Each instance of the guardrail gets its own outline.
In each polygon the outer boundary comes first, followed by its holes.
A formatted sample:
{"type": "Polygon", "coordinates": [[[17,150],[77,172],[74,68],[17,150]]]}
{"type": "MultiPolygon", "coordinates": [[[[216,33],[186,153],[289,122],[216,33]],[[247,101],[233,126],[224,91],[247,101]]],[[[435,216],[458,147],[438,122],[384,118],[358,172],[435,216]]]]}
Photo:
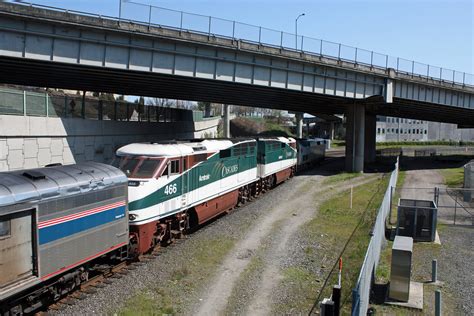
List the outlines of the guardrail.
{"type": "Polygon", "coordinates": [[[324,40],[295,34],[240,22],[209,16],[191,13],[130,1],[120,1],[119,17],[108,16],[73,10],[24,2],[17,4],[63,12],[134,23],[149,26],[159,27],[235,40],[274,47],[317,56],[369,66],[375,68],[386,70],[390,68],[400,73],[427,80],[438,80],[442,82],[474,87],[474,74],[453,70],[379,53],[369,50],[324,40]]]}
{"type": "Polygon", "coordinates": [[[89,96],[84,97],[79,95],[76,96],[61,94],[11,89],[5,88],[0,88],[0,115],[14,115],[69,118],[79,118],[97,120],[133,121],[148,122],[165,122],[188,121],[202,121],[217,118],[215,117],[204,117],[204,113],[200,111],[134,103],[121,100],[110,100],[89,96]]]}
{"type": "Polygon", "coordinates": [[[371,286],[374,279],[375,272],[379,261],[383,243],[385,239],[385,221],[390,211],[392,194],[391,196],[392,189],[396,187],[398,177],[399,165],[399,159],[397,158],[394,171],[391,174],[389,184],[380,207],[378,213],[373,229],[371,237],[356,285],[352,292],[352,311],[351,315],[355,316],[358,315],[366,315],[369,304],[370,292],[371,286]]]}

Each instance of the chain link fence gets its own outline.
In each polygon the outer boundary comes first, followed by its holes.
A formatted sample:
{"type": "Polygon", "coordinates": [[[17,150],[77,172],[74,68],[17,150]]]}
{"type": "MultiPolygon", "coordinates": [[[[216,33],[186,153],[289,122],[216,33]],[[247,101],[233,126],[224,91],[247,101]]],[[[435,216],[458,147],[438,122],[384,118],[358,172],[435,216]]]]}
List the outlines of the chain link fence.
{"type": "Polygon", "coordinates": [[[217,118],[215,117],[205,117],[204,112],[200,111],[135,103],[117,100],[109,100],[91,96],[69,95],[43,92],[27,91],[5,88],[0,88],[0,115],[19,115],[43,117],[80,118],[92,120],[140,121],[141,122],[166,122],[189,121],[202,121],[217,118]]]}
{"type": "Polygon", "coordinates": [[[398,198],[420,200],[427,200],[434,201],[437,206],[437,218],[439,223],[451,225],[474,225],[474,189],[468,188],[452,188],[442,187],[420,188],[397,188],[393,193],[395,198],[392,207],[393,215],[392,213],[390,224],[396,225],[396,209],[398,201],[398,198]]]}
{"type": "Polygon", "coordinates": [[[390,214],[391,208],[393,187],[394,189],[397,183],[399,167],[398,158],[394,170],[391,174],[389,184],[387,188],[374,225],[369,245],[367,249],[363,264],[355,287],[352,292],[352,315],[366,315],[369,304],[370,294],[370,290],[374,279],[375,273],[379,260],[385,238],[385,224],[387,216],[390,214]]]}

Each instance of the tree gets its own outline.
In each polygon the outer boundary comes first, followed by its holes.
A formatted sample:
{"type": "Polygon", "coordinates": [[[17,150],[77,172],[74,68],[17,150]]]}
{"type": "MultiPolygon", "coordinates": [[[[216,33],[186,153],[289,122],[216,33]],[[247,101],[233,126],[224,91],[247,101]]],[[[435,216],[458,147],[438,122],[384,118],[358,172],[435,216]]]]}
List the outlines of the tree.
{"type": "Polygon", "coordinates": [[[149,98],[146,100],[146,104],[148,105],[164,107],[170,107],[174,105],[175,104],[172,100],[164,98],[149,98]]]}

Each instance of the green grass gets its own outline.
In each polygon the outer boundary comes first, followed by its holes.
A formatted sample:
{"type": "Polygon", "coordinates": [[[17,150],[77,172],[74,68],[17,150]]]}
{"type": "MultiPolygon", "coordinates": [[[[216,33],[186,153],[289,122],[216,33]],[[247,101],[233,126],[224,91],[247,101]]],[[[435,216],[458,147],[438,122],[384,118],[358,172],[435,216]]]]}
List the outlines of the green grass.
{"type": "Polygon", "coordinates": [[[168,277],[156,281],[156,286],[152,287],[146,291],[137,293],[127,300],[122,308],[115,312],[123,316],[134,315],[145,315],[180,314],[183,312],[182,307],[187,299],[186,294],[196,290],[204,281],[209,278],[215,273],[218,266],[233,247],[235,243],[235,240],[223,237],[215,237],[204,241],[193,244],[190,250],[186,254],[186,258],[176,258],[177,265],[176,269],[172,271],[168,277]]]}
{"type": "Polygon", "coordinates": [[[338,182],[347,181],[354,178],[358,177],[363,173],[355,173],[341,172],[341,173],[328,177],[324,182],[325,185],[329,185],[334,184],[338,182]]]}
{"type": "Polygon", "coordinates": [[[331,147],[344,147],[345,145],[345,140],[333,139],[331,142],[331,147]]]}
{"type": "MultiPolygon", "coordinates": [[[[346,312],[350,310],[351,293],[358,276],[370,238],[369,233],[373,224],[388,183],[388,176],[354,188],[353,195],[353,208],[349,210],[349,200],[350,190],[338,194],[321,205],[317,216],[301,228],[301,233],[309,244],[319,245],[317,250],[307,246],[303,251],[309,261],[315,264],[321,264],[322,277],[306,266],[295,266],[287,268],[284,272],[284,278],[281,285],[286,288],[286,293],[291,293],[289,297],[276,306],[275,312],[280,314],[297,313],[307,313],[314,302],[323,283],[344,245],[361,218],[363,219],[361,224],[350,241],[343,255],[342,298],[346,312]]],[[[327,286],[323,291],[323,297],[329,297],[333,285],[337,283],[337,269],[331,275],[327,286]]]]}
{"type": "Polygon", "coordinates": [[[449,187],[454,188],[458,187],[462,187],[464,183],[464,169],[465,168],[461,167],[459,168],[441,169],[439,170],[444,179],[444,183],[449,187]]]}
{"type": "Polygon", "coordinates": [[[389,223],[397,224],[396,223],[397,220],[398,202],[401,196],[401,190],[404,184],[406,176],[406,172],[404,171],[399,171],[396,187],[397,188],[393,190],[392,195],[392,209],[391,216],[389,220],[389,223]]]}
{"type": "Polygon", "coordinates": [[[403,147],[420,146],[470,146],[474,145],[474,142],[468,142],[446,141],[401,141],[399,142],[379,142],[377,143],[377,147],[378,149],[383,148],[395,148],[403,146],[403,147]]]}

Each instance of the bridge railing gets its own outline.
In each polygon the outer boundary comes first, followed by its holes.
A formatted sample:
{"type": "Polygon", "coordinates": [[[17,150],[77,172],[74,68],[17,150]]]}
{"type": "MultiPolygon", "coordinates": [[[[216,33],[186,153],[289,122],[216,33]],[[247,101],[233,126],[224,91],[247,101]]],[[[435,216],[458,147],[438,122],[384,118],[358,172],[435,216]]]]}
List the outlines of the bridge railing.
{"type": "Polygon", "coordinates": [[[409,75],[413,77],[430,80],[438,80],[443,82],[468,86],[474,86],[474,75],[467,73],[421,63],[415,61],[379,53],[373,51],[324,40],[318,39],[231,20],[181,11],[130,1],[121,0],[119,17],[114,17],[48,6],[33,4],[24,2],[19,4],[77,14],[128,22],[157,27],[168,28],[181,31],[220,37],[279,48],[322,57],[338,60],[385,70],[389,68],[394,69],[399,73],[409,75]]]}
{"type": "Polygon", "coordinates": [[[165,100],[161,103],[157,104],[142,104],[120,100],[113,100],[109,98],[101,98],[88,95],[84,97],[80,95],[73,95],[61,93],[55,91],[49,92],[41,91],[40,89],[32,90],[23,90],[0,87],[0,115],[13,115],[47,117],[74,118],[80,118],[94,120],[137,121],[144,122],[166,122],[189,121],[202,121],[217,118],[215,117],[204,117],[203,111],[192,111],[192,110],[170,107],[180,102],[180,100],[165,100]]]}

